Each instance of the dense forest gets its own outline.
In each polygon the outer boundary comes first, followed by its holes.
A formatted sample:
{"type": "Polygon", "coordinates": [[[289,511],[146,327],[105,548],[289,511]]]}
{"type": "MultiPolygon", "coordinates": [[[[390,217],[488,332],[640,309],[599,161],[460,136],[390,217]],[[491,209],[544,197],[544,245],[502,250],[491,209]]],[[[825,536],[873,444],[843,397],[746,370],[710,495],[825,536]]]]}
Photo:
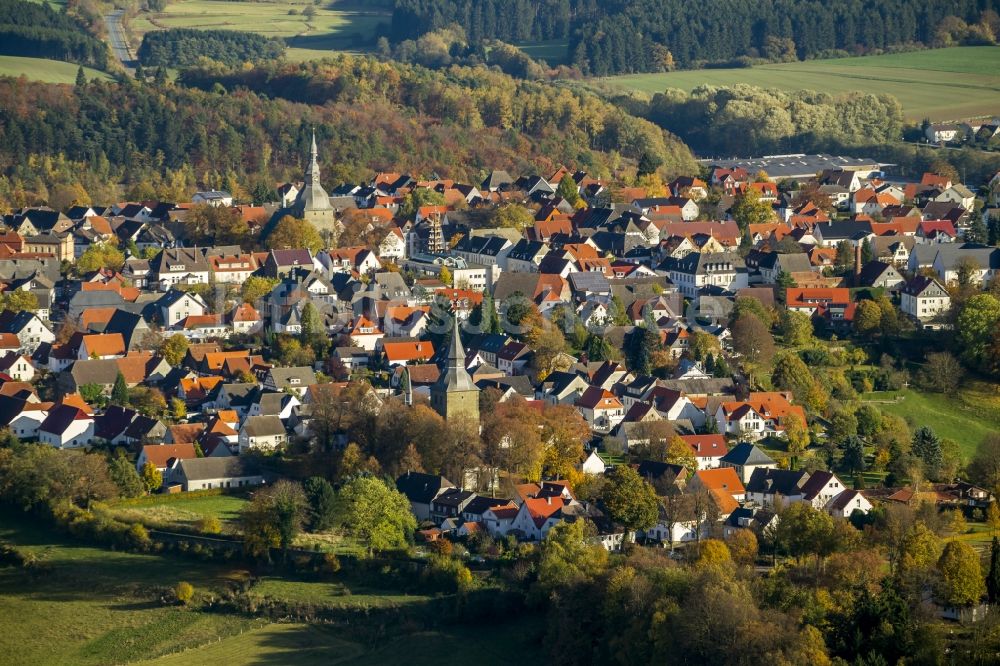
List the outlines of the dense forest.
{"type": "Polygon", "coordinates": [[[64,12],[55,11],[48,3],[37,3],[20,0],[0,0],[0,54],[57,59],[103,69],[107,67],[108,52],[105,44],[86,32],[81,24],[64,12]]]}
{"type": "Polygon", "coordinates": [[[248,32],[224,30],[208,30],[179,28],[146,33],[138,52],[139,61],[146,66],[160,66],[183,67],[195,64],[203,57],[229,65],[240,65],[245,62],[260,62],[281,57],[285,51],[284,41],[248,32]]]}
{"type": "Polygon", "coordinates": [[[57,86],[0,78],[0,208],[45,201],[53,187],[81,186],[94,200],[114,200],[118,183],[125,183],[125,194],[180,199],[196,186],[228,188],[238,193],[259,185],[269,190],[279,179],[301,177],[311,127],[315,126],[327,185],[370,177],[373,170],[392,170],[478,180],[492,167],[517,173],[553,170],[559,162],[607,176],[633,165],[646,150],[663,162],[666,173],[694,173],[698,169],[687,146],[651,123],[627,114],[591,93],[574,93],[546,84],[526,83],[486,69],[455,68],[447,74],[359,57],[343,56],[323,63],[273,65],[254,69],[191,69],[180,78],[188,86],[124,83],[87,83],[85,87],[57,86]]]}
{"type": "MultiPolygon", "coordinates": [[[[567,60],[589,75],[699,67],[710,63],[729,63],[741,58],[806,59],[817,55],[859,54],[903,45],[938,45],[948,40],[948,24],[955,20],[977,25],[985,13],[1000,11],[1000,0],[890,0],[874,4],[862,0],[737,0],[717,9],[684,0],[617,0],[597,3],[594,0],[550,0],[534,4],[525,0],[397,0],[389,35],[392,41],[409,40],[456,22],[464,29],[471,43],[492,38],[508,42],[568,38],[567,60]]],[[[991,40],[989,29],[976,29],[963,36],[966,41],[991,40]]],[[[985,26],[995,23],[995,13],[986,13],[985,26]]]]}
{"type": "Polygon", "coordinates": [[[674,88],[654,95],[648,106],[634,105],[632,110],[676,133],[699,153],[715,155],[750,155],[813,150],[834,141],[842,145],[895,142],[901,139],[904,120],[901,105],[893,96],[852,93],[837,96],[810,91],[788,92],[762,89],[742,84],[730,87],[701,86],[688,94],[674,88]]]}

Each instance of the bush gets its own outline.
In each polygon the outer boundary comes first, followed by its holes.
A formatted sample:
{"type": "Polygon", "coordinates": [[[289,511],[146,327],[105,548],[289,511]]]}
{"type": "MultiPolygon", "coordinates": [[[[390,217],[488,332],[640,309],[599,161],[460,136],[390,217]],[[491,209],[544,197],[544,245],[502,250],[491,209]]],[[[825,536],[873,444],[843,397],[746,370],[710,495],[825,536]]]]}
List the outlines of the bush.
{"type": "Polygon", "coordinates": [[[198,531],[208,534],[219,534],[222,530],[222,525],[220,520],[214,516],[207,516],[196,521],[195,526],[198,531]]]}
{"type": "Polygon", "coordinates": [[[334,553],[328,552],[323,554],[322,567],[322,571],[332,574],[340,571],[341,567],[340,561],[334,553]]]}
{"type": "Polygon", "coordinates": [[[194,589],[192,585],[185,581],[181,581],[176,586],[174,590],[174,594],[177,601],[182,604],[187,605],[192,600],[194,593],[194,589]]]}

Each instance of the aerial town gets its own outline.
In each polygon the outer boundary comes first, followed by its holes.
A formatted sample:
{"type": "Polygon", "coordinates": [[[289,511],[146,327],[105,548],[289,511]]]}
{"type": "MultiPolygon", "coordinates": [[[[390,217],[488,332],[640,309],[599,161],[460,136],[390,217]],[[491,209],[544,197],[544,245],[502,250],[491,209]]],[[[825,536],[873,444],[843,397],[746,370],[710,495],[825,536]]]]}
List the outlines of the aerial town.
{"type": "MultiPolygon", "coordinates": [[[[17,210],[3,218],[0,425],[10,440],[119,455],[148,496],[276,488],[304,475],[346,481],[361,472],[387,478],[406,501],[415,545],[438,552],[440,542],[466,543],[481,563],[498,552],[493,544],[538,544],[560,525],[585,526],[586,541],[614,553],[626,547],[665,548],[678,559],[705,557],[700,544],[716,540],[775,555],[783,519],[806,531],[820,513],[859,530],[890,508],[928,499],[932,506],[983,521],[994,514],[995,467],[973,479],[963,472],[959,443],[884,412],[868,396],[913,385],[948,394],[962,378],[961,365],[939,340],[958,336],[978,355],[961,359],[1000,368],[999,250],[981,209],[1000,203],[1000,173],[982,198],[949,174],[925,173],[918,182],[896,182],[878,162],[822,155],[786,155],[703,165],[704,177],[681,177],[660,187],[614,187],[579,171],[513,175],[495,169],[480,183],[416,179],[404,173],[376,173],[369,182],[324,189],[315,137],[302,180],[275,188],[276,204],[250,205],[223,191],[196,192],[183,203],[152,201],[17,210]],[[905,372],[906,351],[881,342],[902,335],[927,354],[919,374],[905,372]],[[188,244],[205,227],[234,240],[225,246],[188,244]]],[[[941,616],[976,614],[978,606],[938,602],[941,616]]],[[[380,550],[400,537],[369,535],[368,549],[380,550]]],[[[262,547],[289,548],[280,537],[262,547]]]]}
{"type": "Polygon", "coordinates": [[[1000,0],[895,0],[891,3],[760,0],[711,11],[680,0],[327,0],[0,0],[0,666],[391,665],[952,666],[1000,663],[1000,0]]]}

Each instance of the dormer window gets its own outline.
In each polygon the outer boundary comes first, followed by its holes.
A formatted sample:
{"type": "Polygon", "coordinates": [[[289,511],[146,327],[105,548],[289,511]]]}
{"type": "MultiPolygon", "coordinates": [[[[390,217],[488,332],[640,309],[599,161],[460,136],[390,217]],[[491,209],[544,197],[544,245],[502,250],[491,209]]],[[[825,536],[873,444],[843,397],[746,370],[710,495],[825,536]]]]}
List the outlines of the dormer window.
{"type": "Polygon", "coordinates": [[[296,385],[300,383],[300,379],[298,378],[290,378],[289,380],[289,384],[294,385],[296,385]]]}

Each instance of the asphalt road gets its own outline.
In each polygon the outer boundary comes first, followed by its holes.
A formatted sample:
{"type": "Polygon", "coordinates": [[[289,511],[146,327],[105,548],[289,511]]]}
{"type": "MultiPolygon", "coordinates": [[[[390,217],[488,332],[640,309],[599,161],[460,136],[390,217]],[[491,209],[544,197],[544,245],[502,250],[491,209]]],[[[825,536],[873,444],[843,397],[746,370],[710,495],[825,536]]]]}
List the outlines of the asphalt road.
{"type": "Polygon", "coordinates": [[[104,16],[106,24],[110,43],[115,57],[119,60],[126,69],[130,70],[134,69],[134,58],[130,47],[125,36],[125,32],[122,23],[123,10],[116,10],[104,16]]]}

